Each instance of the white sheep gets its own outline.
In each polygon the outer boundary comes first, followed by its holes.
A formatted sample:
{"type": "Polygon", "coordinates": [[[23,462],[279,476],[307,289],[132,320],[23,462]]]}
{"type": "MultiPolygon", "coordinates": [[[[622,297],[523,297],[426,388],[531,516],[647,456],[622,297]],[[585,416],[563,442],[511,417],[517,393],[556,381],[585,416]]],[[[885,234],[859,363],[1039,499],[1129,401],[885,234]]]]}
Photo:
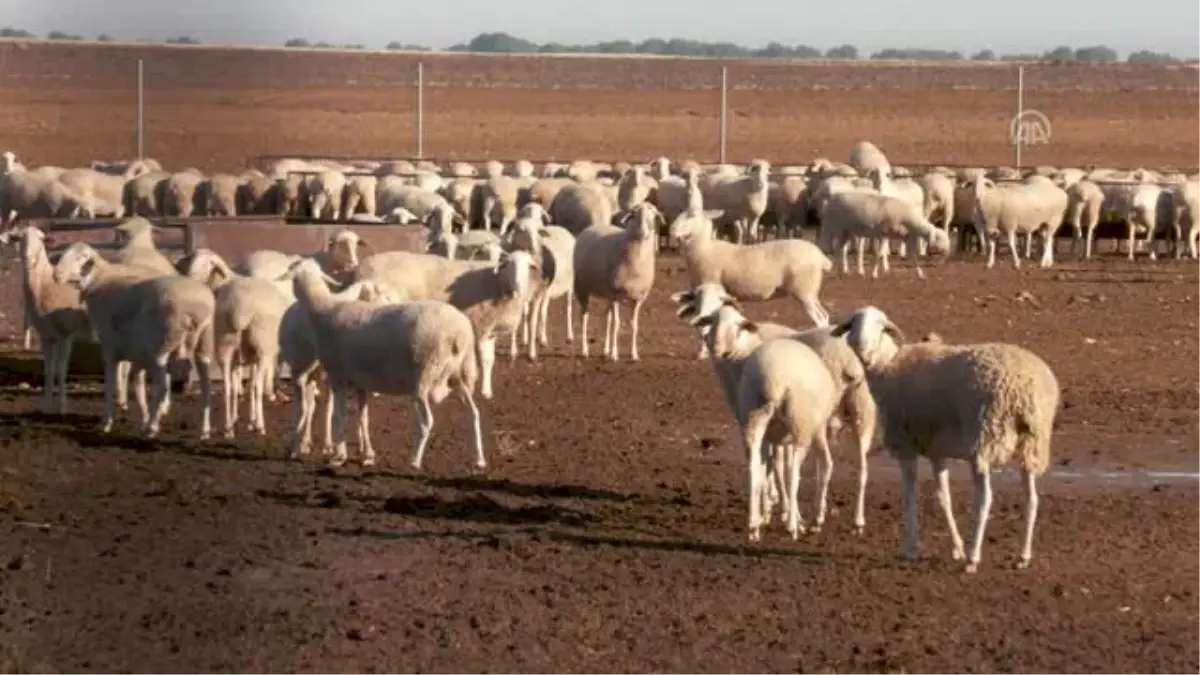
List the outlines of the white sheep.
{"type": "Polygon", "coordinates": [[[434,255],[453,260],[484,260],[494,263],[498,262],[503,250],[500,236],[489,230],[467,230],[458,235],[439,229],[430,229],[427,235],[425,252],[434,255]]]}
{"type": "Polygon", "coordinates": [[[372,175],[353,174],[345,176],[345,183],[341,193],[342,201],[341,215],[343,220],[350,221],[358,214],[376,215],[378,179],[372,175]]]}
{"type": "MultiPolygon", "coordinates": [[[[844,421],[849,427],[857,445],[859,463],[858,486],[854,516],[855,533],[860,535],[865,527],[865,497],[868,478],[868,457],[876,431],[876,407],[868,388],[862,364],[843,338],[832,337],[832,326],[819,326],[802,331],[774,323],[756,322],[757,328],[754,334],[760,339],[788,338],[803,342],[815,351],[829,370],[838,393],[837,414],[829,420],[829,437],[834,437],[844,421]]],[[[706,282],[686,291],[674,293],[671,298],[678,306],[676,315],[694,325],[700,317],[714,316],[724,305],[742,311],[736,299],[719,284],[706,282]]],[[[725,359],[716,369],[727,391],[731,391],[740,375],[740,368],[735,361],[725,359]]],[[[815,529],[822,527],[831,466],[822,473],[815,529]]],[[[696,327],[701,339],[705,339],[707,328],[696,327]]]]}
{"type": "Polygon", "coordinates": [[[50,413],[54,408],[54,398],[57,393],[57,413],[64,416],[67,411],[66,381],[74,340],[89,337],[91,331],[86,309],[82,302],[79,289],[72,285],[57,283],[54,278],[53,269],[46,251],[44,233],[35,226],[17,227],[0,234],[0,244],[6,245],[18,241],[22,266],[22,292],[30,326],[38,333],[44,369],[42,412],[50,413]]]}
{"type": "Polygon", "coordinates": [[[879,148],[869,141],[859,141],[851,149],[848,159],[848,164],[856,170],[860,175],[866,175],[873,170],[891,172],[891,165],[886,156],[879,148]]]}
{"type": "Polygon", "coordinates": [[[110,259],[114,263],[142,267],[164,275],[172,275],[177,273],[176,266],[158,250],[152,236],[160,230],[143,217],[134,217],[113,227],[115,236],[121,241],[121,247],[114,252],[110,259]]]}
{"type": "MultiPolygon", "coordinates": [[[[344,281],[359,264],[359,248],[364,247],[370,250],[370,245],[353,230],[343,227],[334,231],[327,240],[324,249],[302,256],[316,259],[324,272],[334,278],[344,281]]],[[[277,281],[301,256],[293,255],[269,249],[260,249],[247,254],[231,268],[234,272],[240,275],[276,281],[281,290],[291,298],[292,286],[291,281],[277,281]]]]}
{"type": "Polygon", "coordinates": [[[759,222],[769,206],[769,164],[763,159],[750,166],[746,175],[718,173],[707,174],[700,179],[699,186],[705,207],[722,213],[720,218],[736,225],[736,243],[759,241],[759,222]]]}
{"type": "MultiPolygon", "coordinates": [[[[343,465],[347,458],[345,431],[347,397],[354,394],[358,409],[358,428],[365,431],[370,393],[378,392],[413,397],[421,431],[411,465],[420,470],[434,422],[432,407],[456,391],[471,411],[476,455],[475,467],[486,469],[479,410],[474,401],[474,391],[478,376],[475,333],[470,318],[452,305],[438,300],[422,300],[392,304],[334,299],[317,262],[303,259],[291,269],[297,300],[312,331],[317,354],[332,392],[333,415],[332,436],[334,455],[329,462],[333,467],[343,465]]],[[[369,434],[364,435],[361,450],[363,467],[375,464],[375,456],[369,434]]]]}
{"type": "MultiPolygon", "coordinates": [[[[1200,257],[1200,197],[1200,182],[1193,178],[1179,186],[1175,205],[1174,226],[1176,230],[1177,239],[1184,239],[1187,243],[1187,251],[1190,258],[1194,260],[1200,257]]],[[[1178,248],[1177,257],[1182,256],[1182,248],[1178,248]]]]}
{"type": "MultiPolygon", "coordinates": [[[[928,250],[943,254],[949,252],[949,238],[946,232],[933,225],[922,214],[922,208],[898,197],[859,190],[848,190],[831,195],[821,211],[820,248],[827,252],[840,248],[843,274],[848,271],[847,250],[852,237],[876,240],[876,257],[872,278],[890,270],[888,239],[904,240],[908,245],[908,253],[918,278],[925,279],[925,274],[920,265],[919,245],[922,240],[927,243],[928,250]]],[[[863,262],[864,247],[860,243],[857,254],[857,270],[859,275],[864,275],[863,262]]]]}
{"type": "Polygon", "coordinates": [[[218,216],[229,217],[238,215],[237,208],[237,195],[239,180],[237,176],[222,173],[209,176],[198,187],[198,199],[202,207],[201,213],[208,216],[218,216]]]}
{"type": "Polygon", "coordinates": [[[409,184],[402,178],[394,176],[388,176],[378,181],[376,196],[376,207],[381,214],[393,213],[397,208],[402,208],[416,216],[420,219],[424,219],[435,206],[448,203],[446,199],[435,191],[409,184]]]}
{"type": "MultiPolygon", "coordinates": [[[[708,282],[719,283],[733,296],[741,300],[768,300],[786,295],[797,300],[815,325],[829,325],[829,315],[819,300],[824,274],[832,269],[832,261],[812,243],[801,239],[778,240],[746,245],[736,244],[716,239],[712,220],[718,212],[688,210],[670,225],[670,236],[679,241],[687,266],[690,285],[695,286],[708,282]]],[[[703,347],[698,357],[703,358],[705,354],[703,347]]]]}
{"type": "Polygon", "coordinates": [[[991,179],[979,177],[969,181],[975,200],[974,216],[976,229],[981,241],[987,241],[988,254],[986,267],[990,269],[995,265],[996,238],[1006,236],[1011,250],[1014,268],[1020,268],[1020,254],[1017,245],[1017,234],[1032,234],[1041,230],[1043,241],[1042,255],[1039,265],[1044,268],[1052,266],[1054,237],[1064,218],[1068,201],[1066,192],[1042,176],[1019,183],[997,183],[991,179]]]}
{"type": "Polygon", "coordinates": [[[284,313],[294,300],[271,280],[237,275],[217,253],[208,248],[199,248],[182,258],[179,267],[184,274],[209,286],[214,291],[215,303],[213,327],[216,358],[222,371],[224,385],[224,434],[226,438],[234,438],[237,418],[237,402],[244,367],[249,369],[249,429],[266,435],[263,399],[273,390],[279,351],[279,325],[284,313]]]}
{"type": "MultiPolygon", "coordinates": [[[[534,296],[524,312],[521,334],[527,345],[529,360],[537,360],[537,345],[548,346],[547,318],[550,299],[566,296],[566,342],[574,341],[572,309],[574,282],[574,261],[575,239],[565,228],[551,225],[549,216],[539,203],[531,203],[522,208],[506,236],[509,250],[523,250],[529,252],[538,263],[542,272],[543,286],[534,296]]],[[[516,359],[518,333],[514,331],[510,349],[510,358],[516,359]]]]}
{"type": "Polygon", "coordinates": [[[566,229],[576,237],[587,228],[596,225],[611,225],[614,213],[613,205],[599,184],[593,182],[576,184],[572,183],[563,185],[546,208],[554,223],[566,229]]]}
{"type": "Polygon", "coordinates": [[[652,204],[642,203],[627,214],[622,227],[602,223],[586,228],[576,236],[573,254],[574,294],[581,308],[581,355],[586,358],[588,354],[588,322],[590,298],[594,296],[608,300],[605,318],[604,356],[614,361],[619,359],[618,335],[620,326],[619,304],[623,302],[632,305],[631,328],[631,359],[638,362],[639,313],[653,286],[655,276],[656,238],[661,215],[652,204]]]}
{"type": "Polygon", "coordinates": [[[134,372],[145,372],[152,384],[153,400],[147,411],[143,386],[138,382],[137,399],[142,412],[145,432],[151,439],[158,434],[162,419],[169,409],[171,374],[167,367],[172,356],[195,363],[202,389],[202,418],[200,436],[204,440],[211,434],[211,388],[210,373],[213,351],[212,325],[215,303],[212,292],[203,283],[178,275],[157,276],[148,279],[135,267],[109,263],[85,242],[75,242],[64,251],[54,271],[55,282],[78,284],[88,311],[89,320],[100,342],[105,368],[105,403],[101,430],[111,432],[115,414],[114,407],[119,361],[129,361],[134,372]]]}
{"type": "MultiPolygon", "coordinates": [[[[293,409],[292,442],[288,458],[297,458],[310,453],[312,444],[312,419],[324,374],[316,350],[315,340],[300,303],[293,302],[285,311],[279,323],[278,338],[280,358],[289,367],[293,396],[293,409]]],[[[331,301],[357,300],[382,304],[399,302],[403,299],[398,294],[378,283],[359,281],[329,296],[331,301]]],[[[332,441],[332,401],[328,399],[325,410],[323,455],[330,456],[334,453],[332,441]]],[[[359,426],[359,448],[365,447],[366,428],[359,426]]],[[[291,279],[291,274],[285,273],[282,278],[286,280],[291,279]]]]}
{"type": "Polygon", "coordinates": [[[468,316],[475,328],[479,353],[478,362],[482,371],[481,394],[486,400],[493,397],[492,375],[495,361],[495,343],[499,335],[517,329],[523,309],[540,283],[540,271],[538,265],[528,253],[518,251],[503,255],[499,263],[451,260],[427,254],[402,251],[388,251],[364,258],[351,281],[377,281],[394,290],[404,298],[414,300],[440,300],[452,304],[468,316]]]}
{"type": "Polygon", "coordinates": [[[1094,232],[1101,218],[1105,196],[1100,187],[1090,180],[1081,178],[1066,187],[1068,202],[1065,220],[1071,224],[1073,231],[1072,253],[1076,252],[1081,240],[1085,241],[1084,248],[1084,259],[1090,259],[1092,254],[1094,232]]]}
{"type": "Polygon", "coordinates": [[[1041,358],[1019,346],[1002,343],[950,345],[939,339],[904,345],[902,332],[880,309],[870,306],[860,309],[833,331],[833,335],[844,335],[865,366],[871,393],[878,404],[883,444],[897,457],[902,471],[905,536],[902,555],[914,559],[919,553],[916,499],[917,459],[923,455],[930,460],[937,482],[938,499],[951,533],[954,560],[967,559],[966,573],[977,571],[992,498],[991,467],[1016,460],[1021,469],[1025,497],[1023,546],[1016,567],[1028,567],[1032,554],[1032,541],[1038,503],[1036,480],[1048,467],[1052,434],[1061,391],[1055,374],[1041,358]],[[975,531],[965,555],[951,506],[947,460],[962,459],[972,467],[975,497],[975,531]]]}
{"type": "Polygon", "coordinates": [[[166,181],[162,207],[164,216],[189,217],[196,213],[202,213],[204,205],[201,201],[201,196],[200,186],[206,179],[205,175],[198,170],[189,168],[182,171],[171,174],[166,181]]]}
{"type": "Polygon", "coordinates": [[[830,372],[813,349],[800,341],[788,339],[764,339],[757,335],[758,327],[730,305],[723,305],[713,314],[696,317],[692,324],[705,331],[705,340],[719,373],[722,367],[739,370],[736,380],[729,378],[731,387],[722,379],[722,387],[735,418],[741,429],[749,466],[750,500],[748,527],[750,541],[759,541],[761,528],[765,522],[764,506],[769,508],[766,466],[772,459],[785,514],[785,526],[794,540],[804,531],[798,500],[800,470],[810,448],[815,445],[818,452],[818,480],[822,485],[816,522],[823,522],[825,497],[832,460],[827,436],[829,423],[838,403],[837,389],[830,372]],[[768,458],[762,454],[770,447],[773,457],[768,458]]]}

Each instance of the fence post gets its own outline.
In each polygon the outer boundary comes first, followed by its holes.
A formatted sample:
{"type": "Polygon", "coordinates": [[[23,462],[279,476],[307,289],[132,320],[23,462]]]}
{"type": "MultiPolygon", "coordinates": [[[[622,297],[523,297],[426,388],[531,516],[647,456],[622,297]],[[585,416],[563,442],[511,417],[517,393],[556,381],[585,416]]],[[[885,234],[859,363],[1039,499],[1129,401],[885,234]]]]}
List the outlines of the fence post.
{"type": "Polygon", "coordinates": [[[137,156],[139,160],[145,158],[144,133],[144,107],[145,103],[144,92],[145,79],[144,76],[144,60],[139,58],[137,62],[137,99],[136,122],[136,142],[137,156]]]}
{"type": "Polygon", "coordinates": [[[723,65],[721,71],[721,89],[719,123],[719,162],[722,164],[726,163],[727,155],[727,114],[728,92],[728,67],[723,65]]]}
{"type": "Polygon", "coordinates": [[[1019,171],[1022,165],[1022,155],[1023,135],[1021,126],[1023,117],[1024,107],[1023,95],[1024,77],[1024,65],[1018,67],[1017,102],[1016,130],[1015,147],[1015,168],[1019,171]]]}
{"type": "Polygon", "coordinates": [[[417,67],[417,84],[416,107],[416,154],[418,159],[424,159],[424,75],[423,62],[418,62],[417,67]]]}

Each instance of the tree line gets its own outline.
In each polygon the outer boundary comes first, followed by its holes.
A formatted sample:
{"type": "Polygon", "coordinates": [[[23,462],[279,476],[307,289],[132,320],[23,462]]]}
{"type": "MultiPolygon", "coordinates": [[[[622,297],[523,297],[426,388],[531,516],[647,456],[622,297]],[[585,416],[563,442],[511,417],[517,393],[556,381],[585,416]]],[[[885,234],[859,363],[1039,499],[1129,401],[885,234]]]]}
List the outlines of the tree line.
{"type": "MultiPolygon", "coordinates": [[[[1055,63],[1114,63],[1122,61],[1117,51],[1105,45],[1096,45],[1073,48],[1065,45],[1040,53],[998,54],[989,48],[969,54],[951,50],[920,48],[885,48],[865,55],[851,44],[838,45],[823,50],[807,44],[787,45],[774,41],[763,47],[752,48],[729,42],[709,42],[676,38],[651,38],[638,42],[618,40],[579,45],[554,42],[538,43],[501,32],[486,32],[477,35],[467,42],[453,45],[447,50],[455,52],[517,54],[634,54],[731,58],[759,58],[871,60],[984,61],[1037,61],[1055,63]]],[[[1126,63],[1182,63],[1186,61],[1168,53],[1150,50],[1139,50],[1126,55],[1126,63]]],[[[364,44],[339,44],[296,37],[286,41],[283,46],[297,48],[366,49],[364,44]]],[[[21,29],[0,27],[0,37],[38,39],[37,35],[21,29]]],[[[431,47],[394,41],[386,45],[387,50],[430,51],[431,47]]],[[[85,40],[83,36],[51,30],[44,38],[51,40],[85,40]]],[[[166,44],[201,44],[198,40],[187,35],[165,39],[166,44]]],[[[111,42],[112,36],[103,33],[94,39],[111,42]]],[[[1185,62],[1197,63],[1193,57],[1185,62]]]]}

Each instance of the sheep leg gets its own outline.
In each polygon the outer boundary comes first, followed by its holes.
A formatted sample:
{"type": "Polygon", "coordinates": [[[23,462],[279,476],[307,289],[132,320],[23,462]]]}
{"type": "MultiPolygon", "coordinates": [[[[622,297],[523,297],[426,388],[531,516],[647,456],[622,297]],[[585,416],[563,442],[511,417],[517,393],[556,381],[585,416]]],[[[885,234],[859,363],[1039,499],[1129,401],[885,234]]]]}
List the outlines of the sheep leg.
{"type": "MultiPolygon", "coordinates": [[[[200,382],[201,410],[201,421],[200,440],[207,440],[211,435],[212,425],[211,418],[212,376],[211,370],[213,364],[210,355],[211,351],[199,354],[193,349],[192,354],[193,368],[200,382]]],[[[210,339],[202,334],[200,340],[210,339]]]]}
{"type": "Polygon", "coordinates": [[[581,322],[580,326],[581,344],[581,356],[585,358],[589,357],[588,344],[588,337],[589,301],[588,297],[579,297],[579,301],[581,308],[581,322]]]}
{"type": "Polygon", "coordinates": [[[513,329],[510,333],[510,341],[509,350],[510,362],[515,362],[518,354],[518,341],[519,333],[523,333],[527,335],[526,324],[528,320],[528,304],[522,306],[520,317],[518,319],[518,326],[513,329]]]}
{"type": "Polygon", "coordinates": [[[1135,257],[1136,224],[1133,217],[1130,217],[1128,221],[1127,228],[1128,260],[1133,261],[1135,257]]]}
{"type": "MultiPolygon", "coordinates": [[[[472,424],[476,455],[475,468],[481,471],[487,468],[487,460],[484,452],[480,413],[470,389],[466,384],[460,381],[458,384],[458,388],[460,396],[469,409],[472,417],[472,424]]],[[[432,424],[432,415],[430,418],[432,424]]]]}
{"type": "MultiPolygon", "coordinates": [[[[150,418],[146,395],[146,369],[139,367],[135,369],[131,366],[131,370],[134,380],[134,395],[139,411],[141,424],[146,427],[150,418]]],[[[153,380],[150,385],[153,386],[153,380]]]]}
{"type": "Polygon", "coordinates": [[[345,464],[347,460],[347,446],[345,436],[347,398],[347,392],[344,385],[333,386],[331,382],[331,394],[329,404],[332,415],[332,425],[329,439],[334,449],[333,455],[328,462],[329,467],[339,467],[345,464]]]}
{"type": "Polygon", "coordinates": [[[936,488],[937,498],[948,528],[952,542],[952,559],[961,560],[965,558],[963,541],[957,526],[953,511],[949,480],[949,471],[945,458],[934,458],[930,458],[936,482],[936,488]]]}
{"type": "Polygon", "coordinates": [[[311,421],[312,411],[310,406],[315,406],[315,388],[309,386],[306,374],[294,373],[292,380],[294,418],[292,430],[293,436],[293,447],[289,457],[293,458],[309,453],[311,446],[311,421]]]}
{"type": "Polygon", "coordinates": [[[890,247],[887,239],[874,239],[873,243],[875,247],[874,258],[874,264],[871,275],[872,280],[878,278],[880,274],[880,267],[883,266],[883,271],[886,272],[888,268],[887,258],[890,252],[890,247]]]}
{"type": "Polygon", "coordinates": [[[362,467],[370,467],[376,465],[376,455],[369,437],[369,392],[363,389],[357,389],[355,393],[357,405],[357,428],[358,432],[362,467]]]}
{"type": "MultiPolygon", "coordinates": [[[[415,399],[414,404],[418,420],[418,442],[411,465],[414,470],[421,470],[423,459],[432,430],[434,420],[427,395],[420,395],[415,399]]],[[[478,421],[477,409],[473,408],[476,415],[478,421]]]]}
{"type": "MultiPolygon", "coordinates": [[[[839,246],[840,250],[841,270],[841,274],[845,275],[849,273],[848,254],[851,242],[848,237],[842,240],[839,246]]],[[[860,274],[862,273],[860,264],[860,274]]]]}
{"type": "Polygon", "coordinates": [[[1024,258],[1028,259],[1032,259],[1033,231],[1028,231],[1023,234],[1024,238],[1025,250],[1024,258]]]}
{"type": "Polygon", "coordinates": [[[761,540],[761,528],[763,524],[762,503],[761,496],[764,489],[765,473],[765,464],[762,457],[763,441],[773,410],[752,410],[747,416],[743,429],[743,437],[748,459],[750,495],[748,525],[748,538],[752,543],[761,540]]]}
{"type": "Polygon", "coordinates": [[[920,258],[918,242],[924,242],[924,239],[918,240],[915,237],[909,248],[909,258],[915,270],[918,279],[925,279],[925,274],[920,265],[920,258]]]}
{"type": "Polygon", "coordinates": [[[1008,243],[1010,248],[1010,252],[1012,256],[1013,264],[1014,269],[1020,269],[1020,253],[1017,241],[1017,233],[1015,230],[1011,230],[1008,234],[1008,243]]]}
{"type": "Polygon", "coordinates": [[[608,353],[608,358],[613,361],[619,360],[619,344],[618,340],[620,327],[620,303],[615,300],[611,300],[609,307],[611,312],[612,318],[610,350],[608,353]]]}
{"type": "Polygon", "coordinates": [[[116,385],[119,374],[119,364],[111,354],[104,354],[105,375],[104,380],[104,406],[101,423],[102,432],[107,434],[111,431],[115,416],[116,385]]]}
{"type": "Polygon", "coordinates": [[[1049,227],[1045,227],[1042,233],[1042,242],[1043,248],[1039,266],[1043,268],[1048,268],[1053,265],[1054,241],[1054,230],[1049,227]]]}
{"type": "Polygon", "coordinates": [[[495,349],[496,337],[493,335],[487,335],[478,340],[478,347],[479,360],[482,372],[481,395],[486,399],[491,400],[493,396],[492,376],[495,362],[495,349]]]}
{"type": "Polygon", "coordinates": [[[257,359],[250,367],[251,384],[250,401],[251,408],[250,425],[250,430],[265,435],[264,404],[267,382],[266,378],[267,372],[260,354],[257,359]]]}
{"type": "Polygon", "coordinates": [[[1023,489],[1025,498],[1024,509],[1024,526],[1023,541],[1021,553],[1016,565],[1016,569],[1024,569],[1028,567],[1032,556],[1032,542],[1037,516],[1039,499],[1036,486],[1036,475],[1027,470],[1022,469],[1023,489]]]}
{"type": "Polygon", "coordinates": [[[799,535],[805,533],[805,528],[798,500],[802,468],[808,447],[795,444],[777,446],[777,451],[785,455],[786,477],[786,488],[784,499],[787,516],[786,521],[788,531],[793,540],[798,539],[799,535]]]}
{"type": "Polygon", "coordinates": [[[866,240],[862,237],[858,237],[856,241],[857,269],[857,273],[860,277],[865,276],[864,260],[866,245],[866,240]]]}
{"type": "MultiPolygon", "coordinates": [[[[169,353],[157,356],[151,367],[147,369],[151,382],[152,399],[149,419],[145,426],[145,433],[148,438],[155,438],[159,433],[162,419],[169,409],[170,403],[170,375],[167,368],[169,353]]],[[[144,401],[144,386],[138,391],[139,405],[144,401]]]]}
{"type": "Polygon", "coordinates": [[[976,460],[973,467],[973,480],[974,484],[976,513],[975,526],[968,558],[968,562],[964,571],[969,574],[973,574],[977,571],[981,556],[981,551],[992,500],[992,492],[990,478],[990,467],[986,464],[976,460]]]}
{"type": "Polygon", "coordinates": [[[60,415],[65,415],[67,412],[67,393],[66,384],[70,361],[73,349],[74,336],[69,336],[60,343],[60,350],[58,356],[57,369],[58,367],[57,378],[58,382],[57,391],[59,399],[58,406],[60,415]]]}
{"type": "Polygon", "coordinates": [[[117,374],[115,385],[116,405],[123,411],[128,410],[128,387],[131,371],[131,363],[128,361],[121,361],[116,364],[117,374]]]}
{"type": "Polygon", "coordinates": [[[1085,247],[1085,251],[1084,255],[1085,259],[1090,259],[1092,255],[1095,228],[1097,223],[1091,221],[1088,225],[1086,232],[1085,247]]]}
{"type": "Polygon", "coordinates": [[[567,343],[573,342],[575,337],[572,315],[572,304],[574,293],[572,289],[568,289],[566,296],[566,313],[567,343]]]}
{"type": "Polygon", "coordinates": [[[333,427],[334,399],[332,389],[327,387],[325,414],[324,422],[325,430],[323,452],[324,455],[333,455],[335,451],[333,441],[333,427]]]}
{"type": "Polygon", "coordinates": [[[639,341],[639,315],[644,301],[638,301],[634,302],[630,324],[631,336],[631,361],[640,361],[638,345],[639,341]]]}
{"type": "Polygon", "coordinates": [[[1153,261],[1157,259],[1156,252],[1156,243],[1155,236],[1157,228],[1157,224],[1154,219],[1150,219],[1145,222],[1147,222],[1146,233],[1142,247],[1148,251],[1148,258],[1153,261]]]}
{"type": "Polygon", "coordinates": [[[52,408],[54,383],[57,367],[56,363],[58,350],[58,344],[50,340],[40,340],[43,366],[43,389],[40,406],[41,412],[49,414],[52,408]]]}
{"type": "MultiPolygon", "coordinates": [[[[832,475],[833,462],[828,435],[828,425],[822,425],[817,431],[814,437],[817,453],[817,474],[818,490],[816,514],[812,531],[819,532],[826,518],[828,490],[832,475]]],[[[806,447],[801,453],[808,452],[806,447]]]]}
{"type": "Polygon", "coordinates": [[[916,492],[917,470],[917,458],[914,454],[899,459],[902,483],[902,506],[904,514],[905,531],[901,554],[902,557],[912,560],[919,558],[918,520],[916,492]]]}

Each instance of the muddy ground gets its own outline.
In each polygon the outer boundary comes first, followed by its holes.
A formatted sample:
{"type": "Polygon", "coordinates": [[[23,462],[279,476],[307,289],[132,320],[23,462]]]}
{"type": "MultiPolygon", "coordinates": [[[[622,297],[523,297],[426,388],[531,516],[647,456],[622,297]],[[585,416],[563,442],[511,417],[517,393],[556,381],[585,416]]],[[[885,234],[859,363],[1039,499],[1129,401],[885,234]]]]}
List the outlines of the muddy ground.
{"type": "MultiPolygon", "coordinates": [[[[12,365],[0,395],[0,637],[7,669],[197,671],[967,671],[1190,671],[1200,667],[1197,622],[1197,482],[1139,473],[1143,470],[1197,471],[1197,272],[1193,265],[1105,260],[1081,266],[1066,261],[1054,271],[983,271],[977,261],[940,264],[923,283],[902,267],[885,282],[831,278],[824,293],[835,317],[867,302],[882,306],[912,335],[934,329],[952,341],[1007,340],[1027,345],[1048,360],[1064,386],[1050,476],[1045,476],[1033,565],[1023,572],[1009,569],[1019,546],[1020,492],[1010,473],[1001,473],[980,574],[967,578],[949,559],[949,542],[923,466],[921,561],[898,560],[901,527],[897,473],[886,455],[873,457],[865,535],[850,533],[855,463],[848,444],[836,450],[832,519],[823,532],[793,543],[776,527],[756,546],[745,542],[746,480],[735,431],[707,362],[695,360],[696,342],[672,312],[667,294],[684,284],[678,260],[664,258],[656,291],[645,313],[641,363],[583,361],[563,342],[562,305],[552,307],[551,348],[540,363],[498,364],[496,400],[483,404],[490,471],[471,475],[468,417],[455,401],[441,406],[424,473],[407,469],[415,434],[409,405],[382,397],[372,404],[372,423],[382,466],[369,471],[284,461],[288,404],[269,405],[270,436],[198,443],[196,400],[177,399],[162,441],[140,441],[127,423],[109,438],[96,434],[97,394],[79,393],[67,420],[36,415],[37,394],[12,365]]],[[[796,303],[782,300],[750,306],[751,316],[805,326],[796,303]]],[[[953,468],[960,527],[970,527],[970,493],[964,467],[953,468]]]]}

